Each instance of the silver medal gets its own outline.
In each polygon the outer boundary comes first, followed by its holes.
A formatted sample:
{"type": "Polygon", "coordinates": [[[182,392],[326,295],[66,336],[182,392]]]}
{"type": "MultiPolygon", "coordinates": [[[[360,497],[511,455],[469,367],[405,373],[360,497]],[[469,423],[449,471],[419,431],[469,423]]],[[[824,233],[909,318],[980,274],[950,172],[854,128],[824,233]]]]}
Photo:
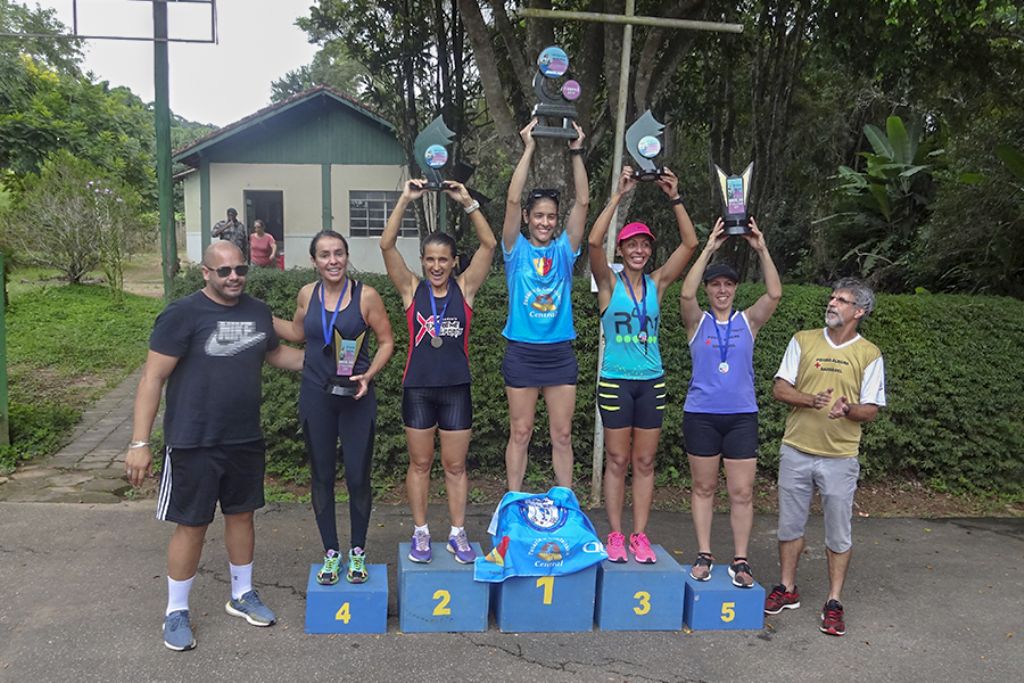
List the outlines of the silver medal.
{"type": "Polygon", "coordinates": [[[729,364],[724,361],[718,365],[718,370],[721,374],[725,374],[729,372],[729,364]]]}
{"type": "Polygon", "coordinates": [[[431,337],[430,343],[433,348],[438,349],[442,347],[443,343],[443,339],[439,336],[431,337]]]}

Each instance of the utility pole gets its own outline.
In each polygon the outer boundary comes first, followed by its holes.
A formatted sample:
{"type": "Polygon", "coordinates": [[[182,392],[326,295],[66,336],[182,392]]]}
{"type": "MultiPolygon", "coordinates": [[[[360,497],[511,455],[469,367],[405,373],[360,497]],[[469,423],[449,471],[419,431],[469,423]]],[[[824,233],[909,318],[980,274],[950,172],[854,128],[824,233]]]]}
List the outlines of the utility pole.
{"type": "Polygon", "coordinates": [[[173,213],[173,190],[171,172],[171,150],[170,129],[167,7],[166,0],[154,0],[152,4],[153,19],[154,72],[156,155],[159,219],[163,283],[165,303],[170,301],[173,279],[177,269],[177,245],[173,213]]]}

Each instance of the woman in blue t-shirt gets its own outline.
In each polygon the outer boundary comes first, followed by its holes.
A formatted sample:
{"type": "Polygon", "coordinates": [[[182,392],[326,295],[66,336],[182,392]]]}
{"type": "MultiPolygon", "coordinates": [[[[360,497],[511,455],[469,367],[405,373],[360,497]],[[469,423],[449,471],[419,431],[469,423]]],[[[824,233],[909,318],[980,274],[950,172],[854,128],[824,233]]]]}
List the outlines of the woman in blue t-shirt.
{"type": "Polygon", "coordinates": [[[463,207],[473,225],[480,244],[464,272],[455,277],[456,243],[453,237],[440,231],[429,233],[420,244],[421,275],[409,268],[396,245],[402,218],[410,204],[425,194],[427,180],[410,180],[396,204],[379,242],[387,271],[402,299],[410,341],[403,382],[402,414],[409,455],[406,491],[414,523],[408,557],[412,562],[426,563],[432,560],[431,540],[427,520],[430,474],[435,457],[435,433],[440,432],[441,460],[445,475],[445,490],[452,527],[445,547],[459,563],[471,563],[476,556],[463,527],[468,489],[466,461],[472,430],[472,412],[468,350],[475,295],[488,275],[497,241],[484,215],[463,184],[447,180],[444,192],[463,207]]]}
{"type": "Polygon", "coordinates": [[[638,563],[655,563],[656,556],[645,533],[654,491],[654,462],[660,436],[666,391],[659,344],[660,304],[666,288],[681,276],[698,243],[694,228],[678,192],[678,180],[668,168],[656,182],[668,198],[680,236],[680,243],[661,267],[645,275],[653,250],[654,235],[644,223],[632,222],[625,225],[617,235],[617,251],[622,260],[622,271],[617,275],[607,263],[604,243],[609,226],[622,197],[637,185],[629,166],[622,169],[616,191],[592,228],[588,242],[591,270],[598,287],[598,302],[605,343],[599,380],[597,401],[604,427],[604,440],[607,459],[604,476],[604,490],[606,510],[611,530],[606,548],[610,562],[627,562],[627,556],[621,520],[624,501],[626,473],[632,463],[633,532],[629,538],[629,548],[638,563]]]}
{"type": "Polygon", "coordinates": [[[709,581],[714,560],[710,546],[714,496],[717,488],[720,460],[724,459],[734,541],[734,557],[729,569],[733,584],[743,588],[752,587],[754,581],[747,558],[748,545],[753,523],[752,491],[755,477],[758,442],[757,404],[754,389],[753,348],[757,332],[774,313],[782,294],[780,278],[755,220],[750,218],[750,232],[742,236],[758,255],[767,292],[743,312],[736,312],[733,307],[739,276],[731,266],[721,262],[708,266],[710,259],[726,240],[723,221],[718,218],[706,246],[685,278],[681,292],[681,316],[687,331],[693,369],[684,409],[684,436],[692,477],[691,508],[698,545],[698,555],[691,569],[691,577],[699,581],[709,581]],[[703,279],[711,311],[702,311],[696,299],[697,289],[703,279]]]}
{"type": "Polygon", "coordinates": [[[549,417],[553,467],[557,485],[571,487],[573,460],[571,438],[572,417],[574,413],[578,369],[572,343],[575,338],[572,316],[571,291],[574,259],[578,256],[587,214],[589,185],[583,158],[583,130],[574,122],[577,138],[569,142],[575,197],[574,205],[568,216],[565,229],[556,235],[559,212],[559,194],[557,190],[537,189],[530,191],[524,209],[519,206],[537,141],[531,136],[538,119],[534,119],[519,132],[526,148],[511,177],[507,197],[502,242],[509,296],[508,317],[503,334],[508,341],[502,367],[510,413],[510,433],[506,451],[507,484],[510,491],[520,491],[525,473],[528,448],[533,430],[537,400],[543,394],[549,417]],[[526,222],[528,238],[521,233],[521,223],[526,222]]]}

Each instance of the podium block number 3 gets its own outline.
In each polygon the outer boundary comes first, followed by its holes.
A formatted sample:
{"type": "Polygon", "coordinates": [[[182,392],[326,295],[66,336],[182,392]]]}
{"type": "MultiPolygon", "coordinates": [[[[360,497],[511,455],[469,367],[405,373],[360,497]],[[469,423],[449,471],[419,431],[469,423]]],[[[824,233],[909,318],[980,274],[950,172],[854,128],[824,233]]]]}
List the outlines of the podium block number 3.
{"type": "Polygon", "coordinates": [[[733,621],[735,617],[735,602],[729,601],[731,602],[723,602],[721,612],[721,620],[727,623],[733,621]]]}
{"type": "Polygon", "coordinates": [[[341,621],[347,625],[350,621],[351,617],[350,610],[350,604],[346,600],[340,607],[335,616],[335,621],[341,621]]]}
{"type": "Polygon", "coordinates": [[[639,616],[648,614],[651,610],[650,593],[645,591],[638,591],[633,596],[634,599],[638,601],[638,605],[633,608],[634,613],[639,616]]]}
{"type": "Polygon", "coordinates": [[[433,593],[433,599],[438,601],[433,610],[433,616],[450,616],[452,612],[450,607],[448,607],[451,599],[451,595],[449,591],[443,589],[439,589],[433,593]]]}
{"type": "Polygon", "coordinates": [[[543,588],[543,594],[542,603],[545,605],[552,605],[553,595],[554,576],[544,576],[538,578],[535,585],[539,588],[543,588]]]}

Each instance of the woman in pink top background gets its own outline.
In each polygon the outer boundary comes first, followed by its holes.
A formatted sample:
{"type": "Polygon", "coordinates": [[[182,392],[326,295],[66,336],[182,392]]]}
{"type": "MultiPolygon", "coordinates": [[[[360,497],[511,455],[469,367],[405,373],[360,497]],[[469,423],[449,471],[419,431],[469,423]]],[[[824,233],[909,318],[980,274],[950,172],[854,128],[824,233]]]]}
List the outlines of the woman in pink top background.
{"type": "Polygon", "coordinates": [[[253,225],[254,232],[250,236],[250,247],[251,261],[253,265],[265,267],[273,267],[276,254],[276,241],[273,236],[265,232],[265,226],[262,220],[256,219],[253,225]]]}

